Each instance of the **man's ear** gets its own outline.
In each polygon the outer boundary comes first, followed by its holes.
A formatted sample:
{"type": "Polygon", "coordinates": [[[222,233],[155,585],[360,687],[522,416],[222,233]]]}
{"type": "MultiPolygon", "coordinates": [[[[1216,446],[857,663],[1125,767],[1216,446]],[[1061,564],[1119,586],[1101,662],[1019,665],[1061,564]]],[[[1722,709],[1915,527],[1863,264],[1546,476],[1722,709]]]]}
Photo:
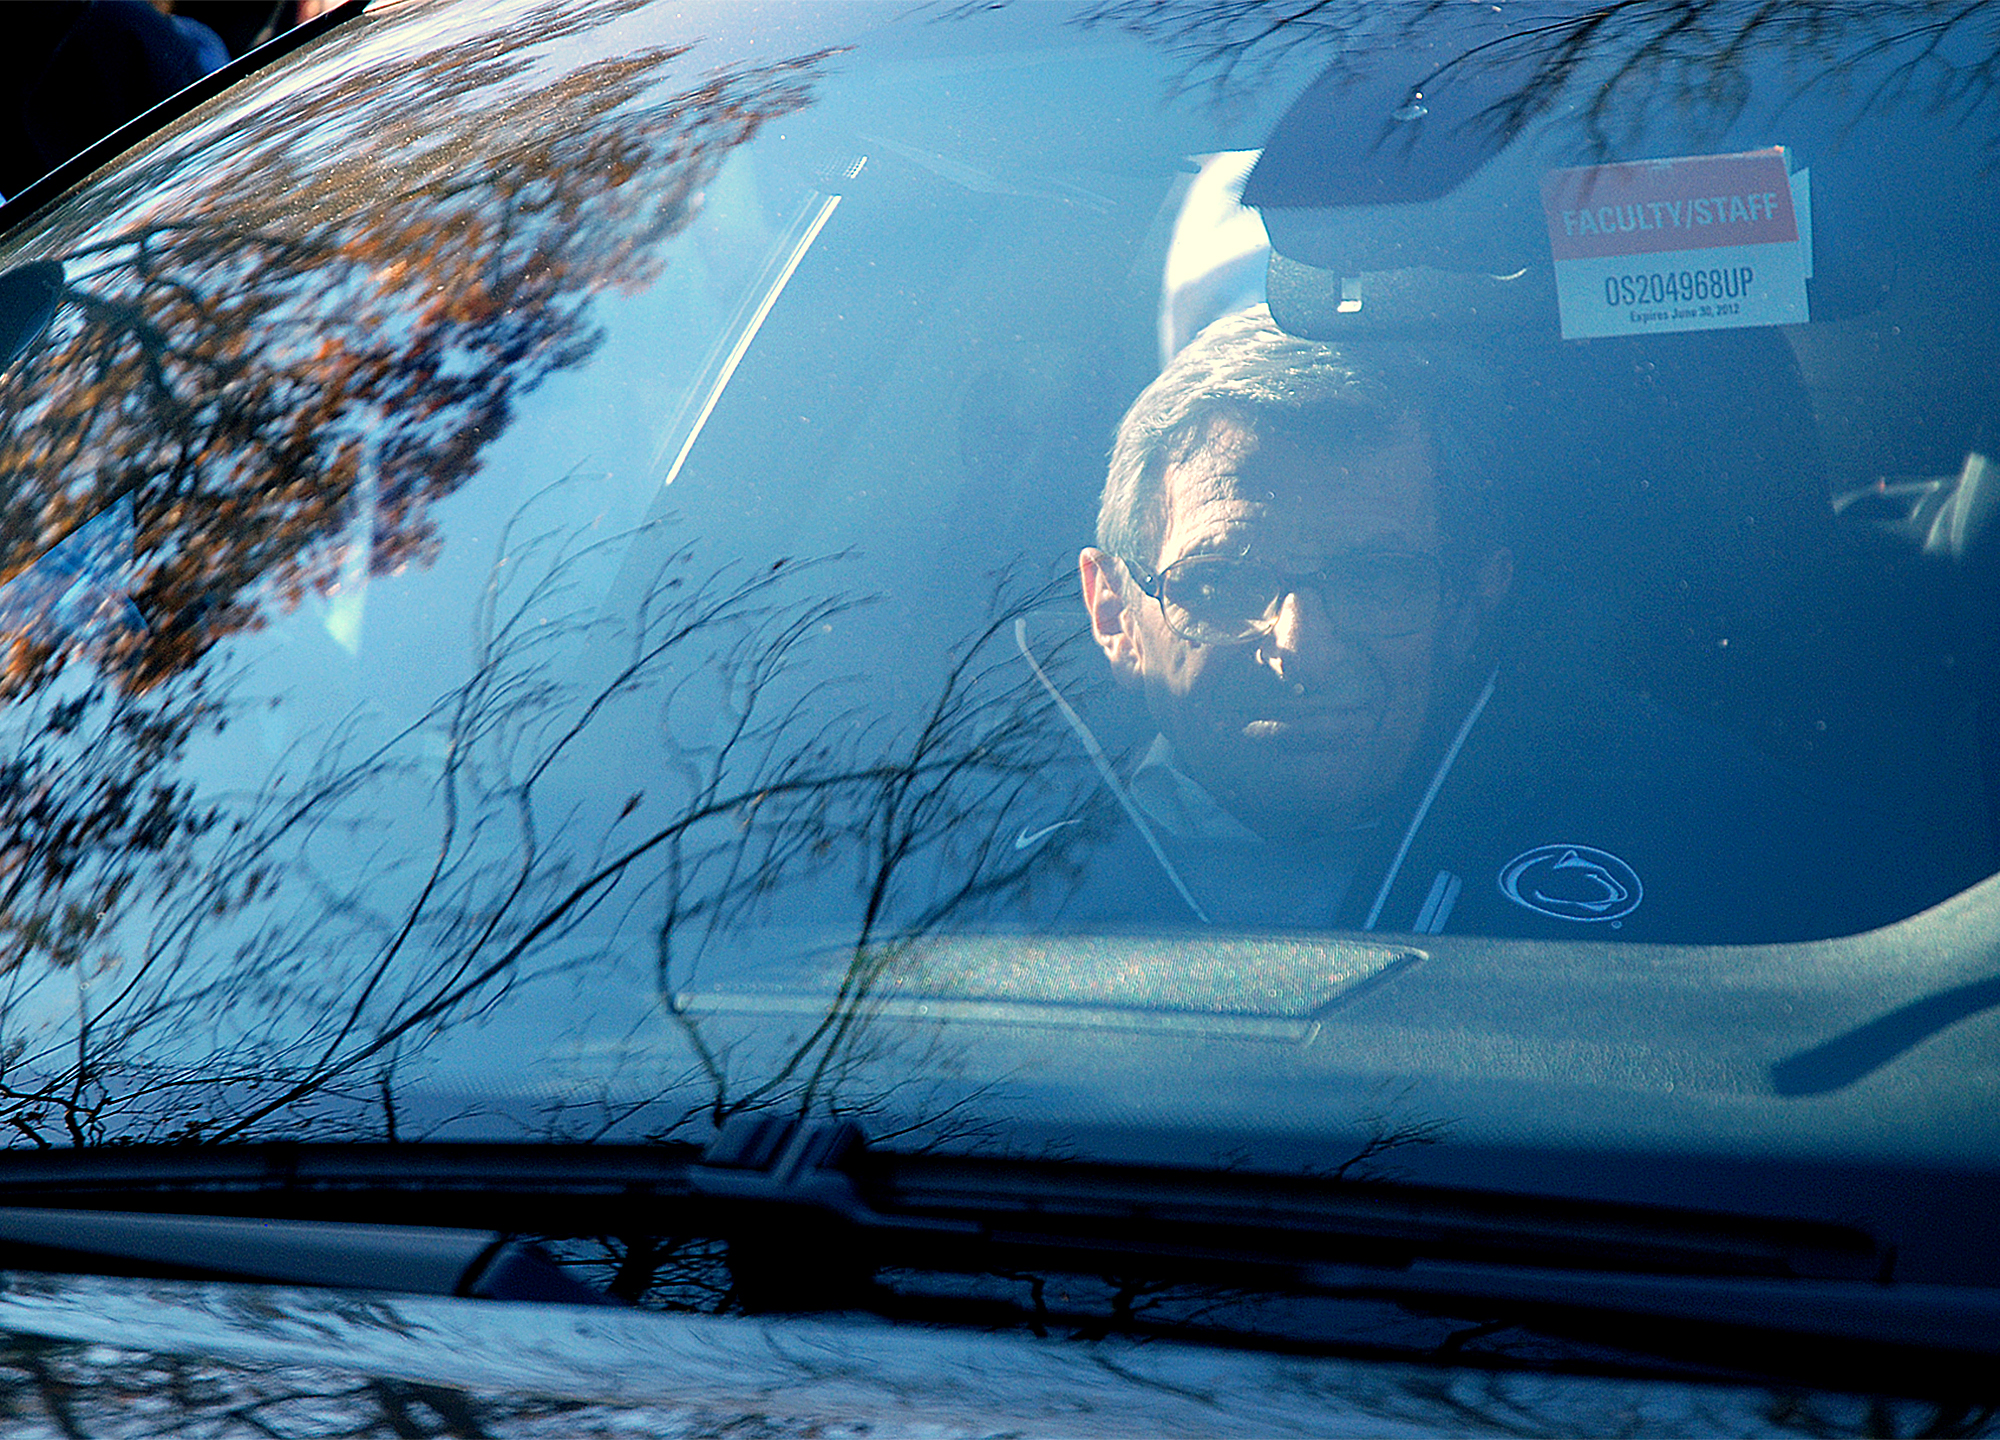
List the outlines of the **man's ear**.
{"type": "Polygon", "coordinates": [[[1085,548],[1079,556],[1079,571],[1083,600],[1090,615],[1093,635],[1120,684],[1137,687],[1143,676],[1135,616],[1126,605],[1122,568],[1115,558],[1095,548],[1085,548]]]}
{"type": "Polygon", "coordinates": [[[1444,639],[1453,660],[1463,660],[1470,655],[1486,618],[1499,609],[1511,589],[1514,567],[1512,551],[1505,547],[1496,547],[1475,569],[1463,600],[1452,618],[1444,639]]]}

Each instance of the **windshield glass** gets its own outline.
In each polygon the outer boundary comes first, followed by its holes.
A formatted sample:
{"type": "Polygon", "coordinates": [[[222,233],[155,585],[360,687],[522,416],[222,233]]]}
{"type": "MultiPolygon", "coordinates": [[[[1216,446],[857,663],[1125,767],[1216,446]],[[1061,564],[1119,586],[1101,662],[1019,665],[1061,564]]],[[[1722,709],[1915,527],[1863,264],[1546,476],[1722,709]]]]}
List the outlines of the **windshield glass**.
{"type": "MultiPolygon", "coordinates": [[[[1598,27],[1515,13],[1330,6],[1277,22],[1254,6],[678,7],[402,5],[346,25],[181,119],[15,228],[4,252],[21,353],[0,378],[0,874],[1,1116],[25,1144],[332,1136],[674,1137],[752,1107],[863,1115],[884,1134],[987,1144],[1040,1103],[1112,1128],[1163,1121],[1420,1141],[1529,1131],[1650,1142],[1991,1150],[1991,1120],[1894,1134],[1830,1108],[1802,1129],[1762,1105],[1845,1092],[1990,998],[1839,1048],[1873,1018],[1975,978],[1959,949],[1885,968],[1882,927],[1982,923],[1996,821],[1991,239],[1990,36],[1973,23],[1716,6],[1682,26],[1643,6],[1598,27]]],[[[1918,1093],[1968,1072],[1934,1045],[1918,1093]]]]}

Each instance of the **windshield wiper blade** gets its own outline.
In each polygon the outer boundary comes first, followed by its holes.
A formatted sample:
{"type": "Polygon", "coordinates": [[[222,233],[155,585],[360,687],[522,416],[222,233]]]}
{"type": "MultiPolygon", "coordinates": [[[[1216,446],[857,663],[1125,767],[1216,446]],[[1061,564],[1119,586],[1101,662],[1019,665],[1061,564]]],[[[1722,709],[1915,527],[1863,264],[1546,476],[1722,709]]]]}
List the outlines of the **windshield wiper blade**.
{"type": "Polygon", "coordinates": [[[1357,1261],[1399,1267],[1421,1257],[1638,1272],[1875,1278],[1885,1255],[1873,1236],[1854,1226],[1816,1221],[1737,1216],[1665,1207],[1257,1172],[942,1154],[897,1154],[869,1150],[854,1125],[802,1125],[779,1115],[733,1118],[686,1174],[696,1191],[736,1201],[745,1216],[764,1210],[819,1211],[865,1236],[895,1234],[900,1252],[961,1249],[974,1236],[985,1249],[1073,1250],[1086,1268],[1155,1258],[1182,1274],[1203,1265],[1240,1278],[1245,1264],[1283,1267],[1357,1261]]]}
{"type": "Polygon", "coordinates": [[[6,1207],[60,1205],[139,1211],[485,1226],[488,1244],[508,1235],[706,1237],[727,1242],[735,1298],[749,1309],[868,1308],[877,1274],[1086,1274],[1302,1295],[1379,1297],[1436,1312],[1635,1317],[1685,1325],[1725,1325],[2000,1356],[2000,1303],[1986,1288],[1885,1283],[1893,1251],[1858,1226],[1630,1204],[1299,1175],[873,1150],[853,1125],[812,1125],[772,1115],[735,1117],[708,1146],[461,1144],[128,1148],[0,1154],[0,1218],[32,1227],[0,1230],[0,1241],[29,1239],[41,1216],[6,1207]]]}
{"type": "Polygon", "coordinates": [[[1351,1263],[1401,1267],[1418,1258],[1660,1273],[1874,1278],[1882,1267],[1882,1246],[1858,1227],[1628,1204],[1299,1175],[1063,1160],[906,1153],[870,1148],[852,1124],[814,1125],[775,1115],[735,1116],[708,1145],[274,1144],[219,1147],[121,1147],[0,1153],[0,1206],[54,1206],[484,1227],[516,1233],[587,1235],[638,1231],[755,1242],[806,1224],[841,1226],[882,1262],[1009,1267],[1026,1250],[1100,1270],[1109,1265],[1242,1276],[1246,1266],[1293,1274],[1303,1265],[1351,1263]]]}

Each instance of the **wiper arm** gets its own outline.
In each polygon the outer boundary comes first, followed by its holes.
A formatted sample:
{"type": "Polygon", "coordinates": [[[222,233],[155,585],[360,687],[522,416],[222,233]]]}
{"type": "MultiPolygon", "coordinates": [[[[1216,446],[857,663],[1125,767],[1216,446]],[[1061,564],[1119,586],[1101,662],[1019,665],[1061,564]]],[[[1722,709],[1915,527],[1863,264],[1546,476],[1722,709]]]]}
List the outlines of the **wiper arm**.
{"type": "Polygon", "coordinates": [[[493,1232],[427,1227],[69,1209],[0,1208],[0,1255],[10,1267],[141,1274],[564,1303],[609,1304],[617,1302],[568,1275],[541,1249],[493,1232]]]}
{"type": "Polygon", "coordinates": [[[137,1210],[226,1212],[336,1219],[380,1219],[386,1208],[402,1219],[419,1210],[449,1221],[476,1215],[480,1224],[519,1230],[554,1209],[572,1213],[578,1205],[692,1192],[683,1172],[703,1154],[700,1145],[581,1145],[457,1143],[377,1144],[274,1143],[206,1146],[132,1146],[0,1151],[0,1205],[77,1205],[137,1210]]]}
{"type": "Polygon", "coordinates": [[[839,1238],[797,1226],[773,1227],[757,1247],[732,1246],[731,1273],[777,1298],[807,1299],[846,1254],[851,1275],[874,1263],[1000,1273],[1113,1274],[1343,1300],[1374,1297],[1432,1313],[1515,1324],[1752,1373],[1811,1372],[1844,1384],[1990,1376],[2000,1353],[2000,1288],[1890,1281],[1895,1253],[1855,1227],[1812,1221],[1765,1220],[1625,1204],[1578,1202],[1316,1179],[935,1156],[865,1156],[853,1126],[801,1127],[780,1119],[739,1117],[691,1170],[695,1186],[746,1205],[819,1210],[845,1227],[839,1238]]]}

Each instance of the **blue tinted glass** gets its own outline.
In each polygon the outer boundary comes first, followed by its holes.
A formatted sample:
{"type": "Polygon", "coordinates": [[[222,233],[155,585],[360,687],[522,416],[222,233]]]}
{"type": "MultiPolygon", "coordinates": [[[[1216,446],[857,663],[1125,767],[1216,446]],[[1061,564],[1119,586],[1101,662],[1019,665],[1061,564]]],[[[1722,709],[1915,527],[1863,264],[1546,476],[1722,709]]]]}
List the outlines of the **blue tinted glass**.
{"type": "MultiPolygon", "coordinates": [[[[0,384],[0,625],[6,632],[0,946],[18,1038],[45,1085],[110,1097],[19,1112],[37,1138],[264,1135],[335,1113],[393,1126],[398,1074],[423,1070],[429,1115],[661,1135],[713,1110],[927,1085],[957,1103],[932,1017],[1032,1027],[1060,1004],[1094,1037],[1154,1026],[1300,1046],[1425,944],[1506,942],[1519,974],[1640,966],[1656,947],[1798,945],[1901,923],[1983,881],[1995,866],[1991,255],[1961,221],[1990,200],[1987,114],[1933,105],[1942,75],[1862,29],[1777,31],[1723,76],[1669,48],[1660,83],[1743,95],[1640,125],[1620,63],[1648,40],[1627,25],[1571,74],[1547,68],[1561,30],[1404,34],[1380,17],[1246,36],[1201,7],[802,8],[795,23],[607,5],[390,8],[187,116],[13,233],[4,263],[62,265],[63,303],[0,384]],[[1236,565],[1228,634],[1175,624],[1126,569],[1236,565]],[[1846,48],[1915,67],[1870,104],[1827,82],[1846,48]],[[1366,577],[1341,567],[1360,554],[1420,562],[1366,577]],[[194,1109],[160,1077],[186,1069],[210,1098],[194,1109]]],[[[1410,1026],[1457,1003],[1411,980],[1410,1026]]],[[[1353,1060],[1372,1082],[1413,1060],[1353,1060]]]]}

